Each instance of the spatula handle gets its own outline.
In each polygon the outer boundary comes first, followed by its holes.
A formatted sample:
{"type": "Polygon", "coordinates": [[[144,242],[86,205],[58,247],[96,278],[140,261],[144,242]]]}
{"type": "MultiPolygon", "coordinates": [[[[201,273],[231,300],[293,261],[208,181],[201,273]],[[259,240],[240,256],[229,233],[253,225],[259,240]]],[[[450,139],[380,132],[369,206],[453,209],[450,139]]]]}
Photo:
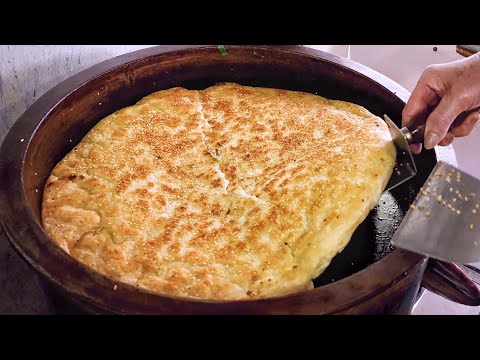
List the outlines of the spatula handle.
{"type": "Polygon", "coordinates": [[[425,124],[421,125],[412,131],[411,132],[412,139],[410,143],[413,144],[419,144],[423,143],[424,136],[425,124]]]}
{"type": "Polygon", "coordinates": [[[425,127],[425,123],[422,121],[416,120],[414,120],[406,126],[410,134],[407,134],[407,139],[410,145],[411,144],[421,144],[423,143],[425,127]]]}

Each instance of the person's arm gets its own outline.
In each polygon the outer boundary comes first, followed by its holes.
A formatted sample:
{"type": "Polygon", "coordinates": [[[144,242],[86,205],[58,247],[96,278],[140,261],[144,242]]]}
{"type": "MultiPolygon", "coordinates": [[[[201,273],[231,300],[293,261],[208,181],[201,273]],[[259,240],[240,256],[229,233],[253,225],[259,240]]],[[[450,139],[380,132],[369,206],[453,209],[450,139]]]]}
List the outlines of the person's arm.
{"type": "MultiPolygon", "coordinates": [[[[402,113],[402,126],[410,123],[413,119],[426,120],[424,143],[425,148],[430,149],[437,145],[445,146],[450,144],[455,137],[460,137],[469,135],[480,119],[480,54],[476,54],[467,58],[445,64],[429,66],[425,69],[415,87],[402,113]]],[[[421,145],[412,145],[412,151],[418,154],[421,150],[421,145]]]]}

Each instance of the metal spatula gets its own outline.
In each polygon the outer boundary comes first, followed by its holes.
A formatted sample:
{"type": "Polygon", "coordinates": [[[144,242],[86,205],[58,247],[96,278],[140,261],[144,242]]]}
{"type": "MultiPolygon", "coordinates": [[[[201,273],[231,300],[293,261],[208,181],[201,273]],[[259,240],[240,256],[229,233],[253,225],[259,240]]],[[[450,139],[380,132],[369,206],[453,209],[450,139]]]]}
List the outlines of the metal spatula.
{"type": "Polygon", "coordinates": [[[416,175],[417,171],[416,167],[409,145],[411,144],[422,143],[424,132],[424,124],[416,122],[412,124],[408,127],[398,128],[394,122],[386,115],[383,115],[393,141],[397,149],[396,166],[385,189],[387,191],[401,184],[416,175]]]}
{"type": "Polygon", "coordinates": [[[392,244],[398,247],[444,261],[466,264],[480,261],[480,180],[475,178],[453,166],[443,162],[438,162],[407,213],[392,239],[392,244]]]}

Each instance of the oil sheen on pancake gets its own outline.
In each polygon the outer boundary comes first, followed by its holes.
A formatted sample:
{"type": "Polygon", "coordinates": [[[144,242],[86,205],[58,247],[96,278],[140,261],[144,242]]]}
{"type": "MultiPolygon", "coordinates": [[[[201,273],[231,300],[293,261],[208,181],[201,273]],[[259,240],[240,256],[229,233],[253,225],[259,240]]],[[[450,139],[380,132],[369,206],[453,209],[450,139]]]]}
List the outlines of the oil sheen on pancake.
{"type": "Polygon", "coordinates": [[[132,106],[120,110],[102,120],[57,164],[47,182],[43,193],[42,218],[44,227],[52,239],[73,257],[115,280],[168,295],[219,300],[247,299],[279,296],[311,288],[313,279],[324,271],[334,256],[344,249],[355,230],[376,204],[393,170],[396,152],[385,122],[357,104],[327,99],[308,93],[244,86],[226,82],[200,91],[174,88],[153,93],[132,106]]]}

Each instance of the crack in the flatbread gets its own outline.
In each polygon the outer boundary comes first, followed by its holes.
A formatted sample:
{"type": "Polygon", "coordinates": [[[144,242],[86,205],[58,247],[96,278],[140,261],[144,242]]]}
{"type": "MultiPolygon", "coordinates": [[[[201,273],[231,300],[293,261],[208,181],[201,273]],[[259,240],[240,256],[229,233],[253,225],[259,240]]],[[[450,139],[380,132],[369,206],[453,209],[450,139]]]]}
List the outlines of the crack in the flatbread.
{"type": "MultiPolygon", "coordinates": [[[[249,194],[240,184],[244,183],[244,178],[241,173],[240,169],[241,169],[238,158],[228,159],[226,151],[222,153],[215,147],[209,147],[209,137],[206,131],[211,131],[212,127],[208,121],[207,116],[205,116],[204,107],[201,91],[199,104],[200,108],[200,116],[203,122],[203,126],[201,126],[201,134],[206,150],[215,161],[214,169],[223,176],[227,183],[225,187],[225,193],[232,192],[228,185],[234,181],[226,173],[222,171],[221,165],[225,165],[228,163],[233,163],[240,176],[238,176],[236,189],[239,194],[238,194],[252,199],[264,206],[265,205],[269,208],[276,205],[275,203],[267,199],[263,199],[255,195],[249,194]]],[[[290,255],[295,262],[294,268],[292,270],[296,267],[301,266],[288,241],[285,245],[290,255]]],[[[307,230],[298,237],[293,241],[297,241],[307,234],[307,230]]],[[[211,132],[210,139],[214,136],[211,132]]],[[[309,278],[306,283],[311,282],[309,278]]],[[[263,263],[261,267],[265,266],[263,263]]]]}
{"type": "MultiPolygon", "coordinates": [[[[226,156],[224,157],[218,148],[214,146],[213,147],[209,146],[208,136],[206,132],[212,128],[205,114],[204,110],[203,97],[201,92],[198,93],[200,94],[199,107],[200,107],[199,112],[200,117],[203,122],[203,126],[200,127],[201,131],[201,136],[206,150],[215,162],[214,168],[216,172],[226,180],[227,184],[228,185],[224,187],[226,192],[230,191],[227,186],[232,182],[233,179],[229,178],[226,173],[221,170],[221,165],[228,163],[228,159],[226,156]]],[[[262,199],[255,195],[249,194],[242,186],[238,185],[237,187],[239,191],[243,193],[250,198],[253,198],[260,202],[269,204],[270,202],[268,200],[262,199]]],[[[231,161],[238,170],[239,167],[235,158],[231,161]]],[[[239,176],[238,183],[242,182],[243,178],[239,176]]]]}

